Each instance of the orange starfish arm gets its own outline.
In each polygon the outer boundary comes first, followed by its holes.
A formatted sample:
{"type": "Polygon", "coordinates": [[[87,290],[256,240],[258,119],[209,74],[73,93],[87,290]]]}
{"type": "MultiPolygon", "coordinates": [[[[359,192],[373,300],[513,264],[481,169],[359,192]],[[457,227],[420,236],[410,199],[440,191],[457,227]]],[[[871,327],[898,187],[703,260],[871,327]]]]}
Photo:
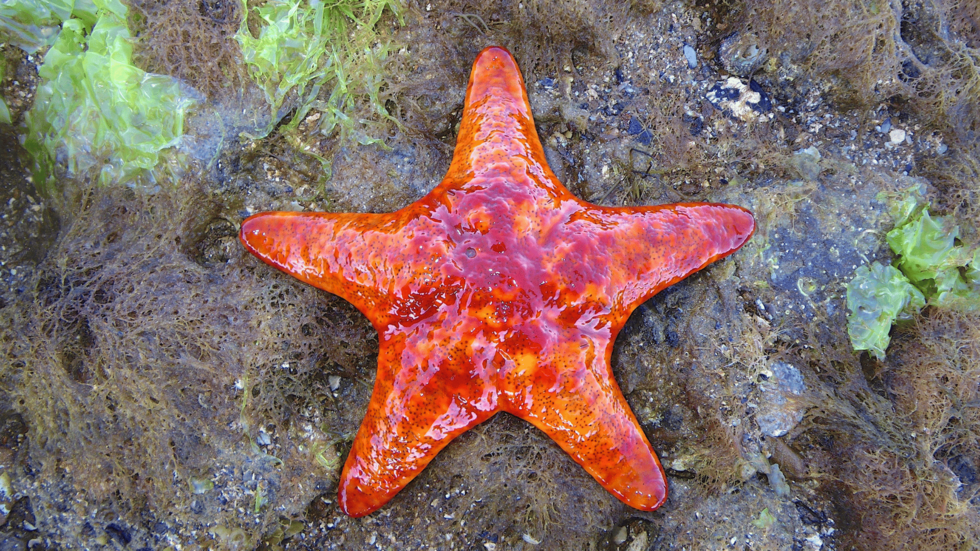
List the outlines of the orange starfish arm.
{"type": "Polygon", "coordinates": [[[368,409],[345,463],[339,486],[339,504],[345,513],[353,517],[366,515],[381,507],[421,472],[438,453],[455,437],[490,417],[496,410],[496,396],[489,371],[469,369],[468,362],[451,361],[450,356],[461,353],[462,344],[451,336],[451,331],[422,324],[410,330],[393,332],[382,335],[375,386],[368,409]]]}
{"type": "Polygon", "coordinates": [[[243,243],[250,252],[268,264],[292,275],[305,282],[337,295],[354,304],[363,312],[386,299],[380,292],[379,283],[383,283],[385,267],[377,264],[378,258],[369,254],[383,235],[376,232],[377,228],[384,225],[387,215],[280,212],[267,212],[252,216],[243,222],[240,234],[243,243]]]}
{"type": "Polygon", "coordinates": [[[431,210],[431,203],[418,202],[395,213],[383,214],[269,212],[254,215],[243,222],[240,234],[242,242],[250,252],[268,264],[318,288],[340,296],[351,303],[369,318],[376,328],[387,326],[393,317],[420,316],[420,312],[411,311],[420,301],[406,303],[404,299],[429,289],[445,292],[444,275],[431,269],[447,258],[450,241],[431,238],[447,229],[424,213],[431,210]]]}
{"type": "Polygon", "coordinates": [[[614,309],[622,307],[627,318],[634,308],[660,291],[710,264],[735,252],[751,237],[755,228],[754,217],[745,209],[734,205],[699,203],[681,203],[677,204],[629,209],[623,208],[613,209],[603,217],[610,229],[600,232],[596,239],[605,244],[602,250],[601,261],[609,265],[613,288],[617,297],[614,309]]]}
{"type": "Polygon", "coordinates": [[[609,362],[612,351],[611,340],[606,336],[594,336],[588,339],[559,344],[553,355],[542,362],[542,369],[535,369],[527,376],[513,378],[508,411],[530,422],[548,435],[607,490],[632,507],[648,511],[658,508],[667,498],[666,478],[662,466],[614,380],[609,362]],[[524,393],[521,389],[534,387],[540,390],[532,394],[524,393]]]}

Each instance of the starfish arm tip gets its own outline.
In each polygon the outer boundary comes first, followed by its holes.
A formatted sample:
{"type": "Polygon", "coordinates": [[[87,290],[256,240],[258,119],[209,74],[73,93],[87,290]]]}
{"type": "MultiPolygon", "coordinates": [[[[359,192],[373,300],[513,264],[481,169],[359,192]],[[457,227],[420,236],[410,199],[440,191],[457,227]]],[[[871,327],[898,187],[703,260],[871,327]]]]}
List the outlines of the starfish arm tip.
{"type": "Polygon", "coordinates": [[[282,263],[283,258],[288,255],[288,246],[297,244],[302,238],[302,233],[296,230],[302,223],[304,219],[300,213],[270,211],[255,214],[247,218],[242,222],[239,234],[239,240],[248,251],[269,265],[282,269],[286,268],[282,263]]]}
{"type": "Polygon", "coordinates": [[[739,248],[751,238],[755,231],[756,227],[756,222],[754,216],[751,211],[743,207],[735,205],[725,205],[730,209],[729,214],[731,221],[731,230],[735,236],[735,249],[739,248]]]}
{"type": "Polygon", "coordinates": [[[640,484],[636,485],[630,484],[626,488],[618,490],[611,490],[620,500],[634,508],[645,511],[653,511],[659,509],[666,501],[669,494],[664,471],[657,461],[658,472],[640,479],[640,484]]]}
{"type": "Polygon", "coordinates": [[[350,517],[355,518],[359,518],[370,514],[376,511],[388,501],[387,497],[381,500],[377,499],[376,496],[361,491],[352,485],[351,477],[344,477],[341,482],[338,493],[338,505],[343,512],[350,517]]]}
{"type": "Polygon", "coordinates": [[[254,255],[257,251],[257,237],[261,234],[262,218],[269,213],[260,213],[248,217],[241,224],[239,235],[239,240],[246,249],[254,255]]]}

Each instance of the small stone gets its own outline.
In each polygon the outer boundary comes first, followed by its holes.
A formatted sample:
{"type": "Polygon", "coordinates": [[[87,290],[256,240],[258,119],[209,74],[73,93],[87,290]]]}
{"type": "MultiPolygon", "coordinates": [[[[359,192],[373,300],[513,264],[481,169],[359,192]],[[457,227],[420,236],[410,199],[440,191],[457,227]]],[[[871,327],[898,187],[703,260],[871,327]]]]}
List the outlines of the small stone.
{"type": "Polygon", "coordinates": [[[774,362],[771,367],[774,379],[777,381],[780,390],[789,392],[798,396],[802,394],[805,390],[805,386],[803,378],[799,370],[794,366],[785,362],[774,362]]]}
{"type": "Polygon", "coordinates": [[[651,143],[653,135],[649,130],[645,130],[639,134],[636,139],[642,145],[647,146],[651,143]]]}
{"type": "Polygon", "coordinates": [[[788,484],[778,465],[770,465],[770,470],[768,476],[769,483],[779,497],[786,498],[790,496],[790,489],[788,484]]]}
{"type": "Polygon", "coordinates": [[[631,117],[628,123],[627,133],[632,135],[640,134],[643,130],[643,126],[641,122],[635,117],[631,117]]]}
{"type": "Polygon", "coordinates": [[[906,131],[899,129],[894,129],[889,132],[889,136],[891,143],[897,145],[905,141],[906,137],[906,131]]]}
{"type": "Polygon", "coordinates": [[[756,421],[763,434],[772,437],[782,437],[803,420],[804,404],[796,398],[805,393],[805,383],[798,369],[794,366],[785,362],[776,362],[771,366],[772,374],[771,383],[762,387],[765,397],[756,416],[756,421]]]}
{"type": "Polygon", "coordinates": [[[698,58],[697,53],[694,48],[689,45],[685,44],[683,48],[683,52],[688,64],[689,68],[693,69],[697,67],[698,63],[698,58]]]}
{"type": "Polygon", "coordinates": [[[757,416],[756,420],[763,434],[772,437],[779,437],[786,434],[802,420],[803,412],[799,410],[787,406],[787,400],[781,396],[774,396],[767,406],[767,412],[757,416]]]}
{"type": "Polygon", "coordinates": [[[878,132],[882,134],[890,133],[889,132],[891,128],[891,122],[889,117],[879,125],[875,127],[878,132]]]}
{"type": "Polygon", "coordinates": [[[627,551],[642,551],[648,548],[648,539],[649,537],[646,531],[644,531],[637,534],[633,540],[627,548],[627,551]]]}
{"type": "Polygon", "coordinates": [[[812,181],[817,179],[822,169],[820,164],[821,156],[819,151],[816,147],[812,146],[795,152],[791,164],[803,179],[812,181]]]}
{"type": "Polygon", "coordinates": [[[758,70],[767,59],[767,50],[758,48],[759,39],[754,33],[740,33],[736,32],[723,39],[719,46],[718,58],[726,71],[733,75],[744,77],[748,77],[758,70]]]}
{"type": "Polygon", "coordinates": [[[613,537],[613,541],[616,545],[620,545],[626,542],[628,535],[628,530],[626,526],[621,526],[615,533],[613,537]]]}
{"type": "Polygon", "coordinates": [[[541,541],[531,536],[530,534],[524,533],[522,536],[523,541],[527,543],[535,546],[540,544],[542,542],[541,541]]]}
{"type": "Polygon", "coordinates": [[[330,387],[331,391],[338,391],[341,381],[341,377],[336,375],[328,375],[328,383],[330,387]]]}

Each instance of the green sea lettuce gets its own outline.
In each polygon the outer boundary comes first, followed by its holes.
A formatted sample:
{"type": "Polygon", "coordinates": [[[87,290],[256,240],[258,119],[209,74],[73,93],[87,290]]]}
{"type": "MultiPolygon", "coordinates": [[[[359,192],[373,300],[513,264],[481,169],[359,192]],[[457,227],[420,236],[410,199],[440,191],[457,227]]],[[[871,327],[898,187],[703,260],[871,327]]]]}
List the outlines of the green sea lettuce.
{"type": "Polygon", "coordinates": [[[964,273],[964,279],[973,292],[980,294],[980,246],[974,252],[970,262],[967,267],[964,273]]]}
{"type": "Polygon", "coordinates": [[[854,278],[846,285],[846,298],[847,306],[851,313],[848,317],[848,333],[855,350],[867,350],[878,359],[884,359],[886,349],[890,341],[889,332],[893,323],[898,320],[909,319],[925,305],[925,297],[899,270],[891,266],[884,265],[876,261],[869,266],[861,266],[856,270],[854,278]]]}
{"type": "Polygon", "coordinates": [[[895,228],[887,234],[886,239],[894,253],[899,257],[897,266],[918,289],[922,291],[932,305],[967,311],[980,309],[980,295],[975,287],[969,284],[961,268],[976,270],[976,252],[956,244],[960,228],[947,217],[931,217],[928,210],[922,210],[904,225],[895,228]]]}
{"type": "Polygon", "coordinates": [[[55,163],[66,163],[70,176],[91,174],[101,183],[127,180],[158,165],[162,151],[177,144],[183,132],[184,114],[193,101],[171,77],[146,73],[132,64],[132,40],[126,24],[127,7],[118,0],[94,0],[98,16],[89,19],[87,11],[63,21],[61,28],[39,71],[40,81],[33,106],[26,116],[27,131],[23,144],[36,160],[33,169],[36,184],[43,189],[53,187],[55,163]]]}
{"type": "Polygon", "coordinates": [[[2,0],[0,4],[0,38],[17,46],[29,53],[33,53],[39,49],[54,44],[59,32],[59,26],[73,16],[84,21],[91,27],[96,20],[96,6],[93,0],[2,0]]]}
{"type": "MultiPolygon", "coordinates": [[[[377,96],[381,71],[379,61],[388,53],[385,45],[365,47],[358,38],[370,33],[386,8],[398,13],[401,4],[396,0],[269,0],[253,9],[259,20],[259,33],[256,38],[249,29],[249,17],[244,18],[235,38],[239,43],[251,77],[263,89],[272,112],[270,122],[253,137],[264,137],[270,133],[288,108],[297,108],[290,124],[294,126],[314,107],[323,113],[320,125],[322,131],[328,133],[338,127],[345,132],[353,130],[354,122],[349,116],[356,94],[365,95],[382,117],[389,118],[377,96]],[[327,101],[316,101],[324,86],[330,92],[327,101]],[[358,68],[357,74],[352,76],[352,68],[358,68]]],[[[361,143],[381,143],[360,133],[355,140],[361,143]]]]}
{"type": "Polygon", "coordinates": [[[258,37],[253,36],[248,26],[248,17],[243,18],[240,29],[235,37],[240,46],[251,77],[265,92],[267,101],[272,110],[272,120],[262,134],[268,134],[278,121],[279,111],[289,94],[297,95],[301,104],[308,104],[319,92],[331,61],[326,58],[331,34],[341,32],[343,28],[336,28],[337,20],[325,20],[325,5],[320,1],[290,0],[271,0],[254,9],[261,23],[258,37]]]}
{"type": "Polygon", "coordinates": [[[944,217],[931,217],[928,211],[923,210],[906,224],[896,227],[886,234],[886,240],[894,253],[900,257],[898,263],[900,269],[913,282],[924,285],[927,280],[933,280],[956,260],[952,256],[956,240],[960,229],[944,217]]]}
{"type": "Polygon", "coordinates": [[[918,215],[921,211],[929,206],[929,202],[926,198],[926,189],[923,184],[917,183],[899,192],[889,192],[883,191],[878,193],[876,197],[877,200],[888,205],[889,212],[896,227],[900,227],[906,224],[914,217],[918,215]]]}
{"type": "MultiPolygon", "coordinates": [[[[867,350],[881,360],[889,342],[888,332],[893,323],[916,313],[927,304],[937,307],[966,311],[980,311],[980,248],[970,249],[958,243],[960,228],[948,217],[930,215],[922,187],[918,184],[890,202],[890,212],[897,225],[886,234],[886,240],[896,256],[894,267],[873,263],[870,268],[863,266],[857,269],[851,282],[847,284],[848,332],[855,350],[867,350]]],[[[879,194],[879,200],[888,198],[879,194]]]]}

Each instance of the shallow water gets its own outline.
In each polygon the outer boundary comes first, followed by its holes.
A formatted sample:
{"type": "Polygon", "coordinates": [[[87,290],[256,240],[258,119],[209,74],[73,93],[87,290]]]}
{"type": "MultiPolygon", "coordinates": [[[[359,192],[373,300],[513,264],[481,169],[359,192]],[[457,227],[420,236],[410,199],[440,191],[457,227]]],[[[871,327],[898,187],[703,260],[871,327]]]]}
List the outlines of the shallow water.
{"type": "MultiPolygon", "coordinates": [[[[154,72],[168,66],[199,101],[186,120],[177,178],[98,186],[63,177],[55,194],[42,195],[12,157],[4,162],[1,339],[4,356],[0,464],[10,483],[5,538],[61,546],[200,547],[386,548],[851,548],[877,544],[951,546],[977,537],[975,419],[970,378],[980,364],[975,317],[929,309],[911,326],[898,327],[883,363],[850,349],[843,287],[859,265],[892,258],[883,236],[892,226],[887,196],[924,183],[935,209],[958,217],[966,244],[978,238],[968,217],[977,211],[977,149],[963,138],[975,112],[928,110],[928,102],[903,98],[902,63],[836,67],[834,59],[859,50],[793,39],[795,30],[770,10],[751,20],[746,7],[637,3],[631,9],[567,1],[477,5],[408,5],[401,22],[389,13],[376,25],[377,41],[391,44],[380,73],[379,103],[356,94],[350,111],[358,124],[324,134],[318,107],[296,118],[299,95],[287,97],[269,136],[257,139],[272,115],[265,93],[249,80],[232,38],[242,14],[230,4],[207,2],[184,14],[189,28],[215,42],[170,51],[153,43],[180,44],[170,27],[142,27],[135,63],[154,72]],[[501,414],[454,440],[408,487],[374,515],[352,520],[336,508],[338,473],[370,399],[379,345],[374,328],[350,305],[264,266],[240,248],[236,230],[246,215],[265,210],[391,212],[421,197],[440,182],[453,152],[469,67],[478,50],[495,43],[510,48],[524,72],[536,126],[553,172],[580,199],[614,207],[706,200],[744,205],[755,213],[759,226],[753,240],[734,256],[664,291],[637,309],[617,340],[611,365],[619,385],[667,470],[670,498],[652,514],[629,509],[605,491],[545,435],[515,417],[501,414]],[[753,76],[773,108],[741,117],[713,106],[708,93],[729,76],[718,48],[724,38],[752,27],[770,55],[753,76]],[[795,367],[806,390],[779,403],[791,425],[784,436],[766,436],[758,421],[779,399],[778,362],[795,367]],[[167,52],[186,63],[207,54],[223,60],[205,79],[186,65],[165,64],[167,52]],[[867,88],[891,66],[893,82],[867,88]],[[892,141],[893,129],[905,130],[908,140],[892,141]]],[[[930,37],[930,12],[904,12],[902,37],[914,48],[957,49],[977,64],[976,31],[961,6],[948,5],[953,33],[944,44],[930,37]]]]}

